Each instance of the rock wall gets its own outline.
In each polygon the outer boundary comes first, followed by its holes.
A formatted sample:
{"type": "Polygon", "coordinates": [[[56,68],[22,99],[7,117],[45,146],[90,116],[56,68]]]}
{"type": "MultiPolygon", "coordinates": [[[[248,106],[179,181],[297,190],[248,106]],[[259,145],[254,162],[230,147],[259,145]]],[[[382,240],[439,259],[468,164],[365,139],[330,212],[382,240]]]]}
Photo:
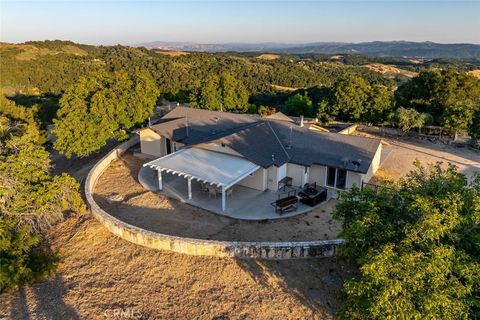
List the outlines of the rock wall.
{"type": "Polygon", "coordinates": [[[85,193],[89,209],[98,221],[114,234],[128,241],[154,249],[167,250],[185,254],[211,256],[245,258],[271,259],[275,260],[320,257],[330,257],[336,254],[338,249],[343,243],[343,239],[300,242],[249,242],[219,241],[196,239],[166,235],[142,229],[124,222],[107,213],[94,200],[93,193],[97,180],[112,161],[116,159],[128,149],[139,143],[139,137],[136,135],[129,140],[116,147],[98,162],[89,173],[85,185],[85,193]]]}

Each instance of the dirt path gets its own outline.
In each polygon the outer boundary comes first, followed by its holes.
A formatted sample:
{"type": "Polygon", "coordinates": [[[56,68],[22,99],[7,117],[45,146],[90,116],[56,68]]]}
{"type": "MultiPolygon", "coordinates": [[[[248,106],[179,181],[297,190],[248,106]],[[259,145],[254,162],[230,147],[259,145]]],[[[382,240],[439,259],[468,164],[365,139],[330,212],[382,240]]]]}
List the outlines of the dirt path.
{"type": "Polygon", "coordinates": [[[288,261],[262,261],[190,256],[154,250],[135,245],[112,235],[89,214],[83,214],[68,219],[53,229],[48,236],[54,250],[58,250],[62,258],[57,274],[48,281],[37,283],[11,293],[0,295],[0,318],[16,320],[29,319],[123,319],[119,311],[135,316],[142,315],[141,319],[331,319],[338,307],[336,298],[342,283],[342,274],[338,271],[340,267],[330,259],[319,259],[288,261]]]}
{"type": "Polygon", "coordinates": [[[147,191],[137,182],[138,172],[143,162],[129,153],[125,153],[119,161],[114,161],[100,178],[95,189],[95,199],[102,208],[116,217],[131,224],[153,231],[171,235],[206,239],[244,241],[293,241],[312,240],[335,239],[341,229],[341,223],[332,219],[332,214],[336,201],[332,199],[309,213],[289,218],[265,221],[246,221],[229,218],[198,208],[183,203],[177,200],[168,198],[160,194],[147,191]],[[112,193],[120,197],[120,201],[110,201],[112,193]]]}
{"type": "Polygon", "coordinates": [[[471,179],[475,173],[480,173],[480,153],[479,153],[468,148],[454,147],[441,144],[440,145],[426,141],[407,141],[389,140],[390,146],[383,147],[391,151],[388,157],[381,167],[377,174],[378,177],[385,177],[398,178],[404,176],[410,171],[414,169],[413,161],[417,159],[423,164],[439,162],[442,162],[445,167],[448,163],[452,163],[458,167],[458,171],[464,174],[471,179]]]}
{"type": "Polygon", "coordinates": [[[464,174],[471,179],[475,173],[480,173],[480,151],[474,150],[465,146],[460,146],[448,145],[441,143],[436,143],[426,140],[421,140],[411,137],[395,137],[378,134],[373,134],[371,131],[367,133],[359,132],[358,135],[373,137],[381,139],[387,144],[382,147],[385,150],[390,152],[386,160],[381,166],[376,175],[377,178],[387,177],[390,178],[398,178],[402,177],[415,168],[413,162],[417,159],[424,165],[431,163],[442,162],[445,167],[449,162],[458,167],[458,171],[464,174]]]}

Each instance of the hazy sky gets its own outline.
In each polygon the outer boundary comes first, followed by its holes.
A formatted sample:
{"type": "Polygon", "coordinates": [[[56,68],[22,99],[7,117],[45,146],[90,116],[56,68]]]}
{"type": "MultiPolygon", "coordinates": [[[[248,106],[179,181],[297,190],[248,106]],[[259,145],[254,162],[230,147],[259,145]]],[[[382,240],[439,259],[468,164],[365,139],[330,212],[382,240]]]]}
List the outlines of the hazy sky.
{"type": "Polygon", "coordinates": [[[356,42],[378,40],[395,40],[432,41],[445,43],[458,42],[480,43],[480,1],[395,1],[391,0],[363,1],[206,1],[97,1],[90,0],[76,1],[15,1],[1,0],[1,21],[0,40],[7,42],[23,42],[29,40],[59,39],[91,44],[133,44],[158,40],[169,41],[190,41],[207,43],[230,42],[302,42],[329,41],[356,42]]]}

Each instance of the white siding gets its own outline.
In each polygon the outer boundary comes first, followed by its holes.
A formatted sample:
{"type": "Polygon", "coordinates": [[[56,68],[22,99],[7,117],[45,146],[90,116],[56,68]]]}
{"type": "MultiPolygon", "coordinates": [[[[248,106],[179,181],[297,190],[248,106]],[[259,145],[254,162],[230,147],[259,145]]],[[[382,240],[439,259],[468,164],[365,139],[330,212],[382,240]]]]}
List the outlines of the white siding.
{"type": "Polygon", "coordinates": [[[303,186],[308,180],[308,167],[306,171],[304,166],[303,166],[291,163],[287,163],[287,176],[292,177],[292,182],[293,186],[303,186]]]}
{"type": "Polygon", "coordinates": [[[313,165],[310,167],[309,182],[310,183],[316,182],[318,186],[325,186],[326,178],[326,168],[325,166],[317,165],[313,165]]]}
{"type": "Polygon", "coordinates": [[[369,182],[378,169],[380,165],[380,160],[381,156],[382,146],[380,143],[379,146],[372,160],[372,162],[368,170],[368,171],[363,177],[364,182],[369,182]]]}
{"type": "Polygon", "coordinates": [[[278,178],[277,180],[278,174],[278,167],[274,166],[270,166],[267,170],[267,187],[269,190],[276,191],[278,190],[278,178]]]}
{"type": "Polygon", "coordinates": [[[287,176],[287,164],[285,164],[279,167],[273,166],[272,166],[267,169],[267,187],[269,190],[276,191],[278,190],[278,182],[286,176],[287,176]]]}
{"type": "Polygon", "coordinates": [[[348,189],[355,185],[359,188],[361,188],[362,180],[362,176],[361,174],[349,171],[347,171],[347,173],[346,188],[348,189]]]}
{"type": "Polygon", "coordinates": [[[277,174],[277,185],[279,181],[287,176],[287,164],[283,164],[282,166],[278,167],[277,174]]]}
{"type": "Polygon", "coordinates": [[[266,190],[267,186],[267,170],[263,168],[259,168],[259,169],[238,183],[238,185],[239,185],[243,186],[262,191],[266,190]]]}
{"type": "Polygon", "coordinates": [[[140,143],[141,153],[161,157],[166,155],[165,138],[163,138],[151,129],[144,129],[139,132],[140,138],[140,143]]]}

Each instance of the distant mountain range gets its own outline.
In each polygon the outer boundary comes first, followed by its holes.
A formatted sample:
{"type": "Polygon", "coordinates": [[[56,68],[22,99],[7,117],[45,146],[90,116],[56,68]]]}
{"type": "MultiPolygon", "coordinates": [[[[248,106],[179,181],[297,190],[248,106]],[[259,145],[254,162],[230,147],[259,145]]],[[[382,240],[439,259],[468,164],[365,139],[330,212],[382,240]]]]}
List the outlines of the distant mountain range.
{"type": "Polygon", "coordinates": [[[205,44],[189,42],[170,42],[156,41],[152,42],[139,44],[136,46],[154,49],[184,51],[217,52],[262,52],[296,54],[312,53],[333,54],[358,54],[382,57],[400,57],[433,59],[442,58],[452,58],[465,60],[474,59],[480,59],[480,45],[476,44],[443,44],[431,42],[387,41],[379,41],[359,43],[349,43],[325,42],[298,44],[284,43],[234,43],[212,44],[205,44]]]}

